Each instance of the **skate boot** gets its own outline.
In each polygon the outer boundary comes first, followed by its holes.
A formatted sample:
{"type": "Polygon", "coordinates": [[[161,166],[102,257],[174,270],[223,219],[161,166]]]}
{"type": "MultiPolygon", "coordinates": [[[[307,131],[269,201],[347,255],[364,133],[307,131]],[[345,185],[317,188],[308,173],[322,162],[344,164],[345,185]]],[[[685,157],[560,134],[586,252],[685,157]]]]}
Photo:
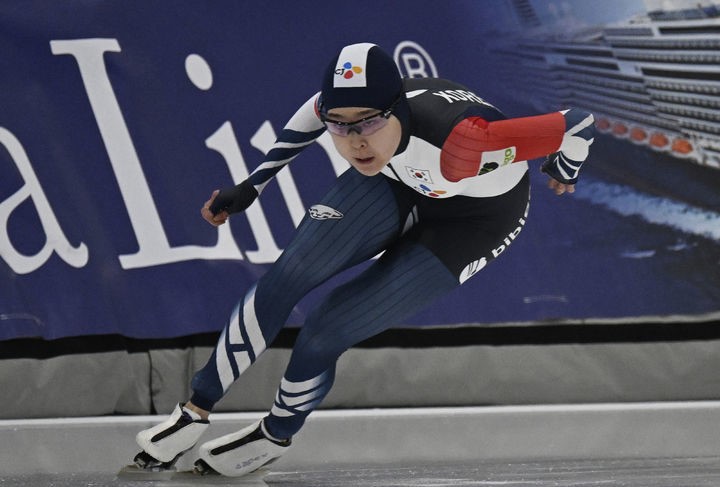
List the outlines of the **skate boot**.
{"type": "Polygon", "coordinates": [[[183,407],[182,403],[176,406],[168,419],[153,427],[139,432],[136,436],[136,442],[143,450],[135,456],[134,462],[140,469],[160,471],[170,469],[182,454],[192,448],[209,425],[209,421],[200,419],[199,415],[183,407]]]}
{"type": "Polygon", "coordinates": [[[287,451],[291,444],[291,440],[276,440],[267,433],[262,420],[242,430],[205,443],[199,449],[200,459],[195,462],[195,471],[204,475],[210,473],[218,473],[222,475],[235,477],[248,474],[275,461],[287,451]]]}

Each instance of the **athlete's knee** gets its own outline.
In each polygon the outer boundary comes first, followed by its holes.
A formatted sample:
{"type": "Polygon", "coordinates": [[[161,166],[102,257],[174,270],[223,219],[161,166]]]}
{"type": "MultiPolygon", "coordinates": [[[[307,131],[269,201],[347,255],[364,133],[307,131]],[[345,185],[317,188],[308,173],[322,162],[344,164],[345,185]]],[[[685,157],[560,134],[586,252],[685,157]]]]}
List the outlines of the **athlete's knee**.
{"type": "Polygon", "coordinates": [[[300,278],[306,274],[307,269],[303,264],[302,259],[291,256],[282,255],[259,280],[258,285],[264,292],[263,294],[281,293],[281,289],[286,289],[293,286],[294,280],[300,278]]]}
{"type": "Polygon", "coordinates": [[[293,349],[293,355],[299,360],[306,363],[333,363],[349,348],[338,335],[328,333],[328,331],[314,334],[307,333],[311,336],[303,336],[302,331],[293,349]]]}
{"type": "Polygon", "coordinates": [[[306,244],[299,250],[292,243],[261,278],[258,282],[258,293],[263,301],[271,306],[286,305],[292,307],[311,290],[332,274],[335,267],[321,255],[315,255],[310,251],[301,249],[317,247],[317,244],[306,244]]]}

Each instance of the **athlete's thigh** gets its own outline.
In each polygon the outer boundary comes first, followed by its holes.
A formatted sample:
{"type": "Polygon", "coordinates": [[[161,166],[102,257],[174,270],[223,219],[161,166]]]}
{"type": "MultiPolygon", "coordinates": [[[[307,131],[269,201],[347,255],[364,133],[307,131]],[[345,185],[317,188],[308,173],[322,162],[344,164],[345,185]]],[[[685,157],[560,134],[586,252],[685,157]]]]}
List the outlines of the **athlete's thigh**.
{"type": "Polygon", "coordinates": [[[396,197],[386,178],[381,175],[370,177],[365,176],[350,168],[338,178],[333,186],[320,202],[311,206],[298,228],[292,240],[276,263],[276,267],[291,266],[302,272],[313,272],[324,278],[372,257],[385,249],[401,234],[401,219],[396,197]]]}
{"type": "Polygon", "coordinates": [[[458,281],[439,259],[421,244],[403,236],[394,243],[382,256],[359,275],[331,291],[318,306],[312,310],[301,330],[296,345],[298,360],[305,360],[307,356],[318,356],[336,358],[348,348],[393,326],[431,304],[437,298],[457,287],[458,281]]]}
{"type": "Polygon", "coordinates": [[[434,253],[458,279],[462,283],[506,251],[519,235],[525,224],[529,208],[529,182],[527,176],[514,188],[505,194],[490,198],[466,198],[458,200],[451,213],[445,219],[433,213],[428,219],[420,208],[419,225],[413,230],[410,236],[434,253]]]}

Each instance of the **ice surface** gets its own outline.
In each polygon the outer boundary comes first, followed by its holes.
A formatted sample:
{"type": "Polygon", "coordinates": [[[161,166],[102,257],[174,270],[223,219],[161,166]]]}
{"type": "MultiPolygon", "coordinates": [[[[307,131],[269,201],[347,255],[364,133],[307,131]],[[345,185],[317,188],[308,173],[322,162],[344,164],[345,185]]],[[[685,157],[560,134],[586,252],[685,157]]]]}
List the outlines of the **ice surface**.
{"type": "Polygon", "coordinates": [[[330,465],[303,470],[269,472],[265,477],[241,478],[237,479],[191,475],[170,480],[147,481],[118,478],[115,473],[67,473],[59,475],[35,474],[8,476],[0,475],[0,486],[55,487],[100,486],[133,487],[163,486],[174,487],[216,485],[233,485],[249,487],[429,487],[479,486],[592,487],[614,486],[635,487],[717,487],[720,483],[720,458],[716,457],[690,458],[567,460],[488,462],[427,465],[330,465]]]}
{"type": "MultiPolygon", "coordinates": [[[[415,409],[318,411],[288,454],[259,475],[238,479],[184,474],[165,480],[118,477],[119,470],[138,452],[133,437],[139,429],[159,421],[159,417],[122,417],[0,421],[0,487],[20,486],[31,487],[111,486],[122,487],[228,485],[263,487],[415,487],[496,486],[575,487],[579,486],[668,487],[720,487],[720,402],[698,402],[415,409]]],[[[210,436],[223,434],[251,420],[248,414],[219,414],[214,422],[210,436]]],[[[179,469],[189,468],[196,455],[191,451],[179,460],[179,469]]]]}

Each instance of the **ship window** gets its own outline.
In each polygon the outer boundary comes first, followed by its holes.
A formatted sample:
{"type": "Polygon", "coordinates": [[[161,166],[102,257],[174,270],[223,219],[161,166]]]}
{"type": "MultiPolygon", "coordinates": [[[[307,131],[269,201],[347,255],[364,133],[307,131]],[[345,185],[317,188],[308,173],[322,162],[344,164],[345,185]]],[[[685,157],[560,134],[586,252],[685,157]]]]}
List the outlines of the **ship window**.
{"type": "Polygon", "coordinates": [[[607,58],[608,57],[612,57],[612,51],[606,50],[577,49],[571,48],[558,48],[553,50],[556,52],[566,54],[573,55],[594,56],[607,58]]]}
{"type": "Polygon", "coordinates": [[[652,36],[653,34],[652,29],[648,28],[610,28],[605,30],[605,35],[628,36],[652,36]]]}
{"type": "Polygon", "coordinates": [[[685,71],[676,71],[653,69],[643,68],[642,70],[645,75],[668,78],[685,79],[703,80],[714,81],[720,81],[720,72],[685,71]]]}
{"type": "Polygon", "coordinates": [[[681,27],[660,27],[659,30],[661,34],[676,35],[688,34],[692,35],[713,34],[720,34],[720,26],[712,26],[681,27]]]}

